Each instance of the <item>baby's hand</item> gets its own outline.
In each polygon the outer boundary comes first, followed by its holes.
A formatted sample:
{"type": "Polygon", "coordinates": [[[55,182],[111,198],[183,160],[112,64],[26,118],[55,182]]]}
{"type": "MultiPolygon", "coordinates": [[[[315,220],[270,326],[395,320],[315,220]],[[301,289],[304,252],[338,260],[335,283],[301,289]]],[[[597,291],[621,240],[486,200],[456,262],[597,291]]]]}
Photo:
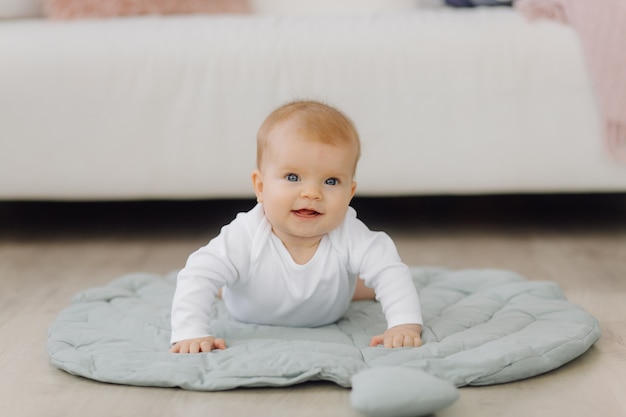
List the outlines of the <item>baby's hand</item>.
{"type": "Polygon", "coordinates": [[[421,325],[413,324],[405,324],[403,325],[399,325],[386,330],[383,334],[375,336],[371,339],[370,346],[373,347],[382,343],[385,348],[410,347],[418,347],[422,345],[421,335],[422,327],[421,325]]]}
{"type": "Polygon", "coordinates": [[[170,352],[173,353],[190,353],[209,352],[216,348],[221,350],[226,349],[226,345],[224,339],[218,338],[211,336],[200,338],[183,340],[176,343],[171,347],[170,352]]]}

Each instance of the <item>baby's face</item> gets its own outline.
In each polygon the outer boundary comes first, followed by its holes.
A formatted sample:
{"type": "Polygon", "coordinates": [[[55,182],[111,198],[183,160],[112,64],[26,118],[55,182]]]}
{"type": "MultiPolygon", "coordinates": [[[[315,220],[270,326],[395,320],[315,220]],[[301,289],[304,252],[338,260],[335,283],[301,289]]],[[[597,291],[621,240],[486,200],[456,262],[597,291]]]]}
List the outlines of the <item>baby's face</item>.
{"type": "Polygon", "coordinates": [[[258,202],[263,203],[265,213],[276,235],[287,245],[319,241],[323,235],[338,227],[344,219],[350,202],[355,192],[356,184],[353,179],[356,151],[352,146],[338,146],[310,141],[302,137],[293,123],[284,122],[274,128],[270,135],[268,146],[259,170],[252,175],[258,202]]]}

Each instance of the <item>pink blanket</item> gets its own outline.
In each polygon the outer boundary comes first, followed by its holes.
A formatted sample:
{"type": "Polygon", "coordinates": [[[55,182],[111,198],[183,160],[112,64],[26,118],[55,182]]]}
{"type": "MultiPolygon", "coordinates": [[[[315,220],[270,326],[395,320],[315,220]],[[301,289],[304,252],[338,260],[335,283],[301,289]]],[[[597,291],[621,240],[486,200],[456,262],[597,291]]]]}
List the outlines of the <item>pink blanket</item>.
{"type": "Polygon", "coordinates": [[[618,160],[626,162],[626,0],[517,0],[515,4],[517,9],[529,19],[548,18],[570,24],[579,35],[596,95],[604,122],[605,135],[609,149],[618,160]]]}

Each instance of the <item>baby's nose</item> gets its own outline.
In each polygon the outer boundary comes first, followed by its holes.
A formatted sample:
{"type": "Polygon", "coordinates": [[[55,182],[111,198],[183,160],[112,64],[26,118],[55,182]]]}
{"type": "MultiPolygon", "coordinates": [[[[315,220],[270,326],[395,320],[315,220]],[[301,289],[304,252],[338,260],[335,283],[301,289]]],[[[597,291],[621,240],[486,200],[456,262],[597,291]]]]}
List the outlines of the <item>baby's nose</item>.
{"type": "Polygon", "coordinates": [[[320,187],[313,185],[304,185],[301,192],[301,196],[304,198],[313,199],[321,199],[322,195],[320,188],[320,187]]]}

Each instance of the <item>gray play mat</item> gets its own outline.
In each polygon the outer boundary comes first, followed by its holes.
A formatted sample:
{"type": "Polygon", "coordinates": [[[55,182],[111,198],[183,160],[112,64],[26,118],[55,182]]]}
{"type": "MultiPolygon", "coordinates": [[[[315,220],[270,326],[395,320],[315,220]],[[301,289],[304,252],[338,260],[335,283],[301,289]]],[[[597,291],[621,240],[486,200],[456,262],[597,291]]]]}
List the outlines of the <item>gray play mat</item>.
{"type": "Polygon", "coordinates": [[[220,301],[214,308],[212,328],[228,342],[228,350],[195,355],[169,354],[171,300],[175,287],[175,273],[164,276],[142,273],[124,276],[105,287],[88,290],[77,295],[49,328],[47,347],[52,363],[69,373],[104,382],[132,385],[168,387],[210,391],[249,387],[285,386],[313,380],[327,380],[344,387],[352,387],[351,400],[356,409],[371,415],[405,416],[429,414],[452,403],[458,395],[455,387],[503,383],[534,376],[555,369],[582,354],[600,337],[599,325],[593,317],[566,300],[556,283],[543,281],[529,281],[512,272],[497,270],[451,270],[412,267],[414,282],[419,291],[425,324],[423,334],[424,346],[417,348],[387,349],[367,346],[371,336],[383,331],[387,325],[379,304],[373,301],[353,302],[345,317],[335,324],[317,328],[290,328],[244,324],[233,321],[220,301]]]}

